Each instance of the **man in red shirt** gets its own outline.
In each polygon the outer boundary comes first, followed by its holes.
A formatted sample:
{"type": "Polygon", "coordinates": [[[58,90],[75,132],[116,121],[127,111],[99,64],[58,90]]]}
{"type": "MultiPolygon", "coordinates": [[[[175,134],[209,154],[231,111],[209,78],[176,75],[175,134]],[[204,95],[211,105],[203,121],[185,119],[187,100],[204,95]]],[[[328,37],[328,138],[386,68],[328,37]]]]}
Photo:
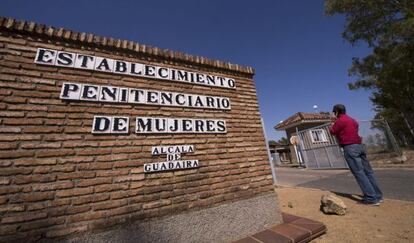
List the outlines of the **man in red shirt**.
{"type": "Polygon", "coordinates": [[[361,143],[361,138],[358,133],[358,123],[352,118],[347,115],[345,106],[341,104],[338,104],[333,107],[333,113],[335,114],[336,120],[334,124],[330,128],[330,133],[336,136],[340,144],[343,149],[345,158],[349,167],[361,189],[363,193],[363,198],[362,202],[363,204],[379,206],[379,203],[383,201],[383,196],[378,184],[371,166],[367,158],[365,150],[361,143]]]}

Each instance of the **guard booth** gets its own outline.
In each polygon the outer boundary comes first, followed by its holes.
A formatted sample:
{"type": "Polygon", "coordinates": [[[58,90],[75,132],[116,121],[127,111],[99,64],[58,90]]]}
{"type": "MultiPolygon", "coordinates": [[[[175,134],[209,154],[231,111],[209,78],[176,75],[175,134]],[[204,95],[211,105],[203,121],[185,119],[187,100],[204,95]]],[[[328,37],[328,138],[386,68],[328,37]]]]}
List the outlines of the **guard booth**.
{"type": "Polygon", "coordinates": [[[342,150],[337,141],[335,137],[330,134],[329,129],[329,124],[318,126],[313,128],[300,131],[297,131],[298,144],[297,147],[298,153],[303,165],[307,168],[314,169],[323,169],[334,168],[338,169],[343,168],[348,168],[342,150]]]}

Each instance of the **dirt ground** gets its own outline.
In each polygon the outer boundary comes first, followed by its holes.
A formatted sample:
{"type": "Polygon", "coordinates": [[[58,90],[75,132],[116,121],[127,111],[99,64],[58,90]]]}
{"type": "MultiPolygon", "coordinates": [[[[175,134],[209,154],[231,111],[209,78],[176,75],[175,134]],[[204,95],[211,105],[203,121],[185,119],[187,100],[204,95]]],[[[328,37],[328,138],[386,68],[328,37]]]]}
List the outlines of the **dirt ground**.
{"type": "Polygon", "coordinates": [[[348,242],[357,243],[374,242],[372,243],[385,242],[414,242],[414,202],[403,201],[385,198],[385,201],[379,206],[369,206],[357,204],[357,200],[360,198],[359,195],[337,195],[343,200],[347,207],[347,214],[344,216],[330,215],[326,215],[319,210],[321,196],[331,192],[316,189],[284,187],[278,187],[276,190],[278,194],[280,208],[284,212],[304,217],[322,222],[327,226],[327,233],[311,242],[325,243],[348,242]]]}

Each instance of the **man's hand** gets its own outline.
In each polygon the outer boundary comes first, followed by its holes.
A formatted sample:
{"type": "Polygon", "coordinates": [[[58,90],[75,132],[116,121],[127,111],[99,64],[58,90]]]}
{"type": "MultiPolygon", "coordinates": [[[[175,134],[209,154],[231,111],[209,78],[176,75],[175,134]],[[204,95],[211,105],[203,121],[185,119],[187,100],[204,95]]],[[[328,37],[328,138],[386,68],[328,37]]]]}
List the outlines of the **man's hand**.
{"type": "Polygon", "coordinates": [[[334,122],[338,119],[337,118],[332,112],[330,116],[331,123],[336,123],[334,122]]]}

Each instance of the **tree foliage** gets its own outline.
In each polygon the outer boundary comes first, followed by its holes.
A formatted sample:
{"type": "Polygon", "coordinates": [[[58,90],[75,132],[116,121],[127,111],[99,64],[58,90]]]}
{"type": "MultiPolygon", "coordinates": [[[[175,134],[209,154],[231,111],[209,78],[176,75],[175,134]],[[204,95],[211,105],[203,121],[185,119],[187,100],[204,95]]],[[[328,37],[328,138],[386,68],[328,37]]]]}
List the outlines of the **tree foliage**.
{"type": "Polygon", "coordinates": [[[414,0],[325,0],[325,10],[328,15],[341,14],[345,15],[346,21],[343,37],[353,45],[362,42],[367,43],[372,50],[371,54],[362,58],[354,58],[348,74],[358,77],[356,81],[349,84],[349,89],[367,89],[372,90],[371,99],[375,105],[378,113],[388,120],[393,120],[398,117],[405,122],[394,125],[394,127],[404,125],[407,129],[399,129],[407,131],[414,138],[414,0]]]}
{"type": "Polygon", "coordinates": [[[278,143],[282,145],[286,145],[290,143],[289,142],[287,138],[285,137],[281,137],[278,141],[278,143]]]}
{"type": "Polygon", "coordinates": [[[287,138],[285,137],[281,137],[280,139],[276,141],[274,140],[269,140],[268,142],[269,146],[281,145],[285,145],[289,144],[289,142],[287,138]]]}

